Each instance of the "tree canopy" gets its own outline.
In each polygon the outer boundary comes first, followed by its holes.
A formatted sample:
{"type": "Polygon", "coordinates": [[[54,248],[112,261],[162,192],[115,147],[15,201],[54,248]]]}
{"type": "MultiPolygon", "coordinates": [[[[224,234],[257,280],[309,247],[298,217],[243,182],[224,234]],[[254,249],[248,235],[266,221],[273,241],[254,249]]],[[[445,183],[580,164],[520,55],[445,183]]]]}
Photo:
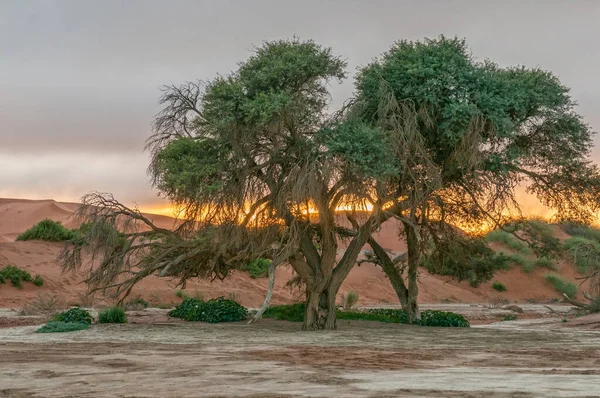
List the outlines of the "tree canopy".
{"type": "Polygon", "coordinates": [[[418,42],[400,41],[378,59],[358,71],[355,96],[339,112],[329,112],[329,82],[346,78],[346,62],[312,41],[282,40],[264,43],[231,74],[208,81],[165,87],[160,102],[163,108],[154,121],[154,133],[147,142],[153,158],[149,169],[154,185],[182,211],[182,223],[172,231],[158,228],[137,210],[127,208],[109,196],[94,193],[84,198],[80,213],[91,226],[76,245],[63,252],[62,261],[68,269],[81,265],[81,251],[86,247],[101,264],[93,272],[89,282],[125,295],[138,280],[152,274],[180,277],[183,284],[188,277],[226,277],[229,272],[258,257],[273,259],[273,264],[289,263],[306,286],[305,329],[335,328],[335,301],[337,292],[367,241],[393,284],[410,318],[418,318],[416,271],[424,253],[432,262],[456,255],[456,241],[474,255],[469,265],[483,275],[491,274],[480,242],[459,232],[455,225],[490,223],[498,225],[507,213],[519,211],[514,189],[522,183],[562,217],[589,221],[599,206],[600,173],[588,158],[593,133],[576,112],[567,90],[551,72],[521,67],[502,68],[490,61],[479,62],[471,56],[464,40],[443,38],[418,42]],[[393,217],[404,224],[399,233],[408,245],[407,255],[393,260],[372,236],[377,227],[393,217]],[[344,253],[338,256],[339,240],[348,239],[344,253]],[[397,264],[406,261],[407,277],[397,264]],[[340,216],[339,208],[344,207],[347,221],[340,216]]]}

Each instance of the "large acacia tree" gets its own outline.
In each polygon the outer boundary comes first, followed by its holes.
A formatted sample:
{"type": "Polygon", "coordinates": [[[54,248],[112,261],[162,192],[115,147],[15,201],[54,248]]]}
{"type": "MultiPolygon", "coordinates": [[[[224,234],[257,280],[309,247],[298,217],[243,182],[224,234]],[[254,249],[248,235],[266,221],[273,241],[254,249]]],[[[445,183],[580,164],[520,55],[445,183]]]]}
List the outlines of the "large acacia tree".
{"type": "Polygon", "coordinates": [[[81,253],[85,246],[100,263],[92,273],[89,282],[98,287],[115,289],[117,295],[126,295],[135,283],[151,274],[180,277],[183,284],[190,277],[226,277],[228,272],[257,257],[271,258],[276,263],[289,262],[306,287],[306,311],[303,329],[335,328],[335,300],[338,291],[372,232],[389,217],[371,191],[349,179],[340,160],[328,154],[323,132],[339,115],[330,116],[326,111],[329,101],[328,82],[345,78],[345,62],[311,41],[304,42],[293,39],[265,43],[233,73],[208,81],[165,87],[160,102],[163,106],[155,121],[153,134],[148,141],[152,162],[149,169],[154,185],[182,211],[180,225],[172,231],[159,228],[137,211],[124,206],[110,196],[94,193],[84,198],[80,214],[89,224],[79,244],[63,252],[62,260],[68,269],[81,265],[81,253]],[[335,211],[342,202],[348,209],[364,209],[368,199],[371,205],[354,223],[354,228],[345,228],[335,211]],[[348,240],[344,253],[338,258],[339,233],[348,240]]]}
{"type": "Polygon", "coordinates": [[[397,204],[393,215],[402,221],[403,227],[400,233],[407,244],[407,255],[393,260],[373,238],[369,240],[377,259],[390,278],[403,306],[413,319],[419,316],[417,301],[417,268],[424,253],[430,262],[456,268],[456,275],[464,275],[464,267],[489,277],[490,255],[480,240],[467,237],[453,226],[486,225],[501,227],[505,218],[521,214],[515,188],[523,185],[545,205],[555,209],[558,217],[588,221],[592,220],[600,208],[600,174],[596,165],[589,160],[593,132],[577,113],[568,89],[550,72],[522,67],[503,68],[490,61],[479,62],[472,57],[464,40],[442,38],[418,42],[400,41],[378,59],[360,70],[356,82],[356,96],[343,121],[330,137],[332,150],[354,168],[348,179],[371,179],[379,185],[379,199],[397,204]],[[334,144],[347,141],[362,142],[351,148],[334,144]],[[376,159],[368,156],[372,153],[382,153],[376,159]],[[405,269],[406,282],[400,272],[405,269]]]}

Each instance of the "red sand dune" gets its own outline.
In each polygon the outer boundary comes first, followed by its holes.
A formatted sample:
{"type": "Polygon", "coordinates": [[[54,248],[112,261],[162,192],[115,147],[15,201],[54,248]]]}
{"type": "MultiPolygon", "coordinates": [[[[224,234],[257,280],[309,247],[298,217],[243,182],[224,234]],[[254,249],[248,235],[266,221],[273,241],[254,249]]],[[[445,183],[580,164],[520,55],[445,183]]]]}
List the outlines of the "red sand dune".
{"type": "MultiPolygon", "coordinates": [[[[56,292],[69,303],[77,303],[87,287],[81,282],[86,272],[63,274],[55,260],[63,244],[38,241],[15,242],[16,236],[43,219],[48,218],[58,221],[69,227],[77,226],[71,216],[78,204],[72,203],[62,203],[51,200],[0,199],[0,268],[10,263],[27,270],[33,275],[42,275],[45,281],[43,288],[27,283],[22,291],[7,284],[0,285],[0,307],[18,308],[41,292],[56,292]]],[[[421,270],[419,284],[420,289],[419,300],[424,303],[438,303],[443,301],[477,303],[487,302],[489,296],[501,294],[491,288],[491,282],[476,288],[470,287],[467,281],[459,282],[421,270]]],[[[246,273],[237,272],[225,281],[188,281],[186,289],[190,295],[199,294],[206,298],[235,295],[243,305],[255,307],[261,305],[266,291],[267,279],[251,279],[246,273]]],[[[398,304],[397,297],[380,268],[370,264],[354,267],[341,289],[340,294],[353,290],[359,293],[359,305],[398,304]]],[[[505,272],[499,272],[493,280],[504,283],[508,290],[500,295],[513,302],[524,302],[528,300],[545,301],[559,296],[544,280],[543,276],[547,271],[538,269],[529,274],[515,268],[505,272]]],[[[168,303],[178,302],[175,283],[164,278],[149,277],[134,289],[131,297],[140,296],[149,301],[168,303]]],[[[292,292],[283,286],[293,276],[290,267],[280,267],[276,273],[276,286],[272,300],[274,304],[295,302],[302,296],[299,291],[292,292]]],[[[385,248],[395,251],[404,251],[404,243],[398,239],[398,224],[388,222],[377,235],[378,240],[385,248]]],[[[166,216],[148,215],[158,225],[168,228],[174,224],[174,219],[166,216]]],[[[573,281],[577,273],[570,264],[560,264],[559,273],[573,281]]],[[[340,247],[340,256],[344,250],[340,247]]]]}

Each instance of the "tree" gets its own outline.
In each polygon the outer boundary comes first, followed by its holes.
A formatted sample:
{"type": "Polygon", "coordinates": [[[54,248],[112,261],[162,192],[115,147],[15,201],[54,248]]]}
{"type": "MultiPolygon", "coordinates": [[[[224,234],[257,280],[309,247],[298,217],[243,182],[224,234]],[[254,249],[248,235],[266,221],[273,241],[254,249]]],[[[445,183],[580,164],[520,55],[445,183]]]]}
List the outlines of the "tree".
{"type": "Polygon", "coordinates": [[[393,260],[372,238],[369,242],[393,284],[410,319],[418,318],[417,293],[417,269],[424,253],[433,261],[446,258],[456,251],[455,241],[459,238],[466,254],[479,244],[476,239],[468,239],[453,226],[490,224],[499,227],[505,217],[521,213],[514,189],[522,184],[544,204],[555,209],[559,217],[590,221],[600,206],[600,173],[589,157],[593,133],[578,114],[565,86],[550,72],[522,67],[502,68],[490,61],[478,62],[471,55],[464,40],[441,37],[420,42],[400,41],[378,59],[360,70],[356,83],[356,97],[334,135],[336,142],[352,141],[361,151],[330,145],[330,150],[353,166],[356,180],[367,178],[377,182],[380,201],[394,203],[398,212],[393,215],[403,223],[401,233],[407,244],[407,287],[393,260]],[[375,160],[365,155],[379,153],[375,160]]]}
{"type": "Polygon", "coordinates": [[[95,288],[112,289],[115,295],[125,296],[138,281],[151,274],[179,277],[181,285],[191,277],[226,277],[229,272],[258,257],[273,259],[273,266],[288,261],[306,286],[306,311],[303,329],[336,329],[335,301],[338,290],[372,231],[388,217],[377,203],[356,222],[354,229],[344,228],[335,212],[341,202],[353,210],[365,207],[364,188],[349,181],[339,160],[328,155],[323,133],[335,118],[326,113],[329,96],[326,84],[333,79],[342,80],[345,76],[345,62],[314,42],[292,39],[265,43],[233,73],[205,83],[197,82],[165,87],[160,102],[164,107],[155,120],[154,133],[148,141],[152,162],[149,169],[154,185],[182,211],[182,223],[172,231],[158,228],[138,211],[124,206],[109,195],[93,193],[84,197],[79,213],[90,226],[78,243],[63,252],[61,260],[67,270],[82,266],[81,250],[89,250],[100,262],[88,280],[95,288]],[[349,241],[343,256],[337,260],[338,236],[341,232],[349,241]]]}

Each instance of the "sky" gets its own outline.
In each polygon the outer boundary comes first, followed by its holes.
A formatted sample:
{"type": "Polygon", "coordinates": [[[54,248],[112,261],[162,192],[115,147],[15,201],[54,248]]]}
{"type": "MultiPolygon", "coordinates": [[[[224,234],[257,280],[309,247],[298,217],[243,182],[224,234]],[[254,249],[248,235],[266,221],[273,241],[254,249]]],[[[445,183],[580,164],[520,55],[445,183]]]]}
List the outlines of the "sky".
{"type": "MultiPolygon", "coordinates": [[[[82,195],[92,190],[113,193],[118,200],[151,211],[164,212],[168,204],[151,185],[147,176],[148,154],[143,149],[154,116],[158,111],[159,86],[166,84],[179,84],[188,80],[207,79],[230,72],[263,41],[296,36],[302,39],[313,39],[347,60],[349,77],[344,83],[332,85],[332,109],[339,106],[353,93],[353,76],[357,68],[368,63],[400,39],[418,40],[443,35],[465,37],[476,59],[492,59],[502,66],[521,65],[552,70],[571,90],[579,111],[595,131],[600,130],[600,53],[597,49],[600,35],[600,1],[522,0],[437,1],[279,0],[152,1],[80,0],[32,1],[0,0],[0,197],[78,201],[82,195]]],[[[600,137],[592,159],[600,162],[600,137]]],[[[535,208],[535,201],[524,197],[525,206],[535,208]]]]}

